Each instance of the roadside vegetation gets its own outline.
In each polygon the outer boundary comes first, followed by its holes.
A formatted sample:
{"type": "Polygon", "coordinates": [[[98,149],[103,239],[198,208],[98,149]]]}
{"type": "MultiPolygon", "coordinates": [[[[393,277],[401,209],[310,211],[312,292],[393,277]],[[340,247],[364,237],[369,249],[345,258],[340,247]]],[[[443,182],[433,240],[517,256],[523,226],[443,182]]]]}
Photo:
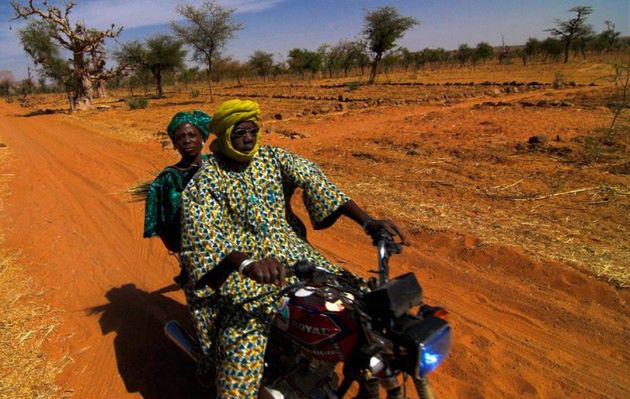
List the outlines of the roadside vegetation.
{"type": "MultiPolygon", "coordinates": [[[[13,399],[62,397],[61,392],[54,382],[55,376],[61,371],[63,363],[50,361],[47,357],[42,348],[47,338],[54,332],[56,325],[54,314],[48,306],[44,304],[41,293],[37,291],[22,270],[17,256],[7,254],[0,249],[0,398],[13,399]]],[[[6,192],[7,184],[6,177],[0,175],[0,192],[6,192]]],[[[7,148],[3,147],[0,151],[0,166],[4,162],[7,148]]],[[[0,212],[2,208],[3,198],[0,196],[0,212]]]]}

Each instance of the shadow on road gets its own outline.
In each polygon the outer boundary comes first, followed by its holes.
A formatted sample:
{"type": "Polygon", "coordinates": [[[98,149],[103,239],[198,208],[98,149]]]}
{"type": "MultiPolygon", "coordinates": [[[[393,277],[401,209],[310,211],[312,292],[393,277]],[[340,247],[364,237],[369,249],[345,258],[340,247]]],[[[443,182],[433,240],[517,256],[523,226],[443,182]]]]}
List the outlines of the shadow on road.
{"type": "Polygon", "coordinates": [[[172,287],[166,287],[156,292],[147,292],[137,288],[134,284],[125,284],[108,291],[105,295],[109,303],[88,309],[89,314],[100,314],[100,323],[103,334],[116,333],[114,341],[118,370],[124,381],[127,391],[131,393],[139,393],[145,398],[207,398],[212,396],[210,392],[202,387],[196,380],[194,363],[168,340],[163,332],[163,325],[167,320],[174,319],[185,325],[189,325],[188,314],[185,306],[161,294],[170,291],[172,287]]]}

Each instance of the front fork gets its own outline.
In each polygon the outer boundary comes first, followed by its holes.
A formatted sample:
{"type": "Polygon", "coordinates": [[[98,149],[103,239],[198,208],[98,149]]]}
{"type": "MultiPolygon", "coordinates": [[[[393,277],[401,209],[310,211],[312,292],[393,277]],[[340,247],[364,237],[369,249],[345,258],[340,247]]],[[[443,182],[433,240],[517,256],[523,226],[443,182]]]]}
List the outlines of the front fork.
{"type": "MultiPolygon", "coordinates": [[[[385,390],[387,395],[386,399],[404,399],[402,388],[398,380],[394,374],[382,376],[379,378],[373,376],[369,370],[364,370],[358,379],[359,391],[356,399],[380,399],[379,389],[381,385],[385,390]]],[[[413,382],[419,399],[435,399],[431,386],[427,378],[413,378],[413,382]]],[[[353,381],[353,378],[345,378],[337,392],[337,397],[342,398],[353,381]]]]}
{"type": "Polygon", "coordinates": [[[337,395],[339,398],[343,398],[353,381],[357,380],[359,387],[359,392],[355,399],[380,399],[379,389],[381,385],[385,390],[387,394],[387,399],[403,399],[401,386],[396,376],[392,373],[380,373],[383,375],[375,377],[370,370],[363,370],[358,378],[354,378],[344,371],[344,378],[337,391],[337,395]]]}
{"type": "Polygon", "coordinates": [[[427,378],[415,378],[413,379],[417,394],[420,399],[435,399],[432,389],[427,378]]]}

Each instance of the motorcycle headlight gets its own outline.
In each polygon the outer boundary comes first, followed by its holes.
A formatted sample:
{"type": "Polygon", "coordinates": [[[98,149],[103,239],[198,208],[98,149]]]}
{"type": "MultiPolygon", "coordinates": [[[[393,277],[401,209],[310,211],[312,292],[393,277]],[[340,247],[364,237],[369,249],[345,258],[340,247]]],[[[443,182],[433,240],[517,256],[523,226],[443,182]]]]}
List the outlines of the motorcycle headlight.
{"type": "Polygon", "coordinates": [[[434,370],[447,356],[450,350],[451,333],[451,329],[448,324],[444,324],[442,327],[432,333],[427,339],[422,342],[418,343],[418,375],[422,378],[434,370]]]}
{"type": "Polygon", "coordinates": [[[400,338],[405,354],[402,359],[401,366],[405,372],[411,375],[416,375],[422,378],[434,370],[447,356],[450,349],[451,335],[451,329],[448,323],[444,320],[434,316],[430,316],[422,320],[416,319],[415,320],[409,319],[403,323],[400,338]]]}

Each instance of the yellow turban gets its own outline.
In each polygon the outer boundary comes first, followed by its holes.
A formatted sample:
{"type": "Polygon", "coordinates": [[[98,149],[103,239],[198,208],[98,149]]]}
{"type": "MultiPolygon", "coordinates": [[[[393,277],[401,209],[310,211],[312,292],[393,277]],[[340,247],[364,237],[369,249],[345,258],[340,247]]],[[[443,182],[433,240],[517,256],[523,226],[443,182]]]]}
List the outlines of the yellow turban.
{"type": "Polygon", "coordinates": [[[233,148],[231,141],[231,133],[235,124],[242,121],[249,120],[258,122],[260,118],[260,109],[258,103],[253,101],[233,99],[235,100],[229,100],[221,104],[216,111],[209,127],[209,131],[217,136],[210,147],[213,152],[219,152],[234,160],[242,162],[249,161],[259,149],[259,139],[260,135],[256,135],[256,143],[253,149],[247,153],[240,152],[233,148]]]}

